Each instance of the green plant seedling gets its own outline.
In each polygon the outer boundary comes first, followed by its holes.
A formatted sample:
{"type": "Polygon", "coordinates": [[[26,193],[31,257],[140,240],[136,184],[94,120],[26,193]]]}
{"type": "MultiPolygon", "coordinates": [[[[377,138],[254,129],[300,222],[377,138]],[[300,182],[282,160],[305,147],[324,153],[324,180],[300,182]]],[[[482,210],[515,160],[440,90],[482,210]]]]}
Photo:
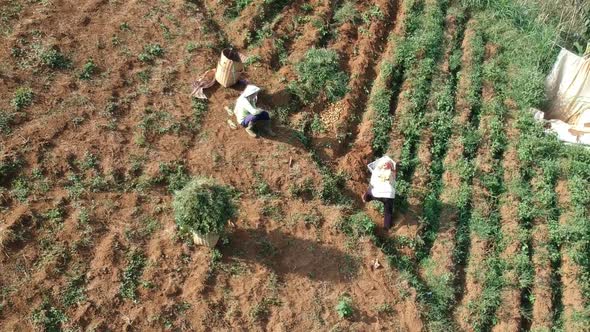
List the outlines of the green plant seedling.
{"type": "Polygon", "coordinates": [[[34,95],[33,91],[30,88],[26,87],[21,87],[16,90],[16,91],[11,101],[11,105],[15,110],[19,111],[31,105],[33,101],[34,95]]]}
{"type": "Polygon", "coordinates": [[[352,298],[347,294],[343,294],[339,299],[338,303],[336,307],[336,311],[339,317],[341,318],[345,318],[345,319],[349,318],[353,315],[354,311],[352,300],[352,298]]]}

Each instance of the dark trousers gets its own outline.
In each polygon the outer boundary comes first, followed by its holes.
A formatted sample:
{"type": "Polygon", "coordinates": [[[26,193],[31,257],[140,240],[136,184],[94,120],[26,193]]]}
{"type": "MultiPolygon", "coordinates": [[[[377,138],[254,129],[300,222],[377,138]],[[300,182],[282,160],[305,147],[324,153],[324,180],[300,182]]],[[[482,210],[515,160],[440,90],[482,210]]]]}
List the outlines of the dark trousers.
{"type": "Polygon", "coordinates": [[[258,121],[266,121],[270,120],[270,116],[268,112],[264,111],[256,115],[250,114],[245,117],[241,124],[244,127],[248,127],[248,126],[251,122],[254,123],[258,121]]]}
{"type": "Polygon", "coordinates": [[[364,195],[365,201],[369,202],[375,200],[382,202],[384,205],[384,226],[385,230],[389,230],[392,226],[393,219],[394,203],[394,199],[390,198],[384,198],[374,197],[371,193],[370,188],[364,195]]]}

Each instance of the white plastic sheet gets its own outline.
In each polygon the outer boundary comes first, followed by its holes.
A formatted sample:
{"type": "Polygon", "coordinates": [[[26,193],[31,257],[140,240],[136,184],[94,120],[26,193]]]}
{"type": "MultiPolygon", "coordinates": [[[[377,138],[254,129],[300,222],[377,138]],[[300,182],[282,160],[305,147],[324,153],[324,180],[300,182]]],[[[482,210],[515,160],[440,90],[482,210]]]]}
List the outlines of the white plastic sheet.
{"type": "Polygon", "coordinates": [[[547,95],[550,101],[550,105],[545,118],[561,120],[574,126],[578,126],[578,121],[580,116],[587,111],[590,111],[590,58],[581,57],[567,50],[562,49],[558,56],[551,72],[546,80],[545,86],[547,95]]]}

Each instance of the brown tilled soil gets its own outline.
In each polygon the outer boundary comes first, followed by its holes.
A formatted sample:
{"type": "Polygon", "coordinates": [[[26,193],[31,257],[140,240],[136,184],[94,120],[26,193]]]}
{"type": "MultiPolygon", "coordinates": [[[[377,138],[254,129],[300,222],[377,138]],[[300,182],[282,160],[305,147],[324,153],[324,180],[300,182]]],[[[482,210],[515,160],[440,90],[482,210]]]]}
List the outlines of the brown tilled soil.
{"type": "MultiPolygon", "coordinates": [[[[185,128],[192,119],[190,84],[201,72],[214,67],[223,43],[246,46],[246,32],[259,29],[264,2],[256,0],[233,21],[223,17],[229,1],[83,1],[75,5],[59,0],[31,3],[9,22],[14,29],[0,40],[0,109],[11,109],[10,100],[18,87],[30,87],[34,92],[34,104],[19,113],[11,134],[0,137],[2,160],[19,156],[24,164],[20,177],[28,182],[29,197],[19,202],[12,187],[2,193],[0,219],[1,266],[0,331],[29,331],[40,326],[33,323],[33,313],[45,301],[68,316],[65,328],[92,330],[344,330],[420,331],[423,326],[413,290],[400,280],[381,252],[369,242],[352,243],[335,227],[343,210],[312,199],[291,198],[289,188],[308,179],[317,187],[322,180],[316,166],[290,128],[278,127],[276,139],[250,139],[243,130],[230,130],[223,107],[234,102],[244,85],[225,90],[218,85],[207,90],[209,108],[198,127],[185,128]],[[208,175],[241,191],[239,220],[228,231],[228,242],[220,246],[221,261],[212,261],[212,250],[187,244],[177,234],[170,205],[171,195],[165,185],[148,185],[147,181],[158,176],[161,163],[183,164],[189,175],[208,175]],[[139,280],[136,302],[121,297],[118,289],[133,252],[144,254],[146,263],[139,280]],[[71,69],[55,70],[29,60],[37,50],[55,47],[72,59],[71,69]],[[334,307],[344,293],[352,298],[356,313],[349,319],[339,319],[334,307]],[[145,45],[156,43],[164,47],[164,55],[147,64],[137,60],[145,45]],[[89,82],[77,78],[86,60],[92,58],[99,71],[89,82]],[[82,290],[75,304],[67,305],[63,299],[73,287],[82,290]],[[264,181],[274,194],[263,198],[254,190],[264,181]],[[91,154],[97,158],[89,167],[85,162],[91,154]],[[26,55],[14,58],[14,49],[19,49],[26,55]],[[153,120],[153,114],[164,114],[164,120],[153,120]],[[371,268],[376,259],[384,266],[371,268]],[[156,121],[157,128],[150,130],[150,121],[156,121]]],[[[270,108],[284,102],[285,76],[292,75],[292,63],[319,39],[314,17],[330,23],[334,7],[333,1],[313,1],[308,23],[290,26],[301,13],[301,0],[287,5],[275,27],[276,33],[294,38],[286,45],[290,62],[282,67],[273,62],[277,51],[267,41],[243,53],[261,55],[262,63],[248,67],[244,77],[266,89],[260,103],[270,108]]],[[[362,87],[374,78],[380,51],[386,42],[383,28],[394,29],[397,3],[385,1],[375,1],[391,21],[369,24],[367,34],[352,32],[359,45],[358,51],[350,43],[329,45],[341,51],[346,67],[358,74],[351,86],[362,87]]],[[[343,159],[342,168],[353,170],[355,200],[365,180],[366,152],[353,165],[343,159]]],[[[365,139],[361,150],[371,149],[365,139]]],[[[358,128],[371,128],[362,120],[358,128]]]]}
{"type": "MultiPolygon", "coordinates": [[[[358,132],[354,138],[354,142],[351,143],[347,153],[340,158],[338,163],[338,167],[347,173],[353,175],[348,178],[347,185],[356,192],[361,192],[366,189],[366,183],[363,182],[364,174],[356,170],[366,167],[365,161],[371,157],[372,153],[371,143],[374,137],[372,132],[373,124],[374,111],[371,105],[371,101],[367,99],[367,104],[366,109],[363,113],[359,125],[356,127],[358,132]]],[[[388,38],[380,55],[382,59],[375,66],[376,73],[374,77],[371,94],[384,87],[378,85],[376,82],[383,82],[382,73],[378,67],[383,63],[390,62],[393,58],[396,45],[394,39],[388,38]]],[[[401,29],[402,24],[397,24],[397,22],[403,22],[405,14],[403,6],[396,6],[395,27],[392,33],[399,34],[404,32],[401,29]]]]}
{"type": "MultiPolygon", "coordinates": [[[[562,295],[564,327],[566,331],[582,331],[586,327],[576,319],[575,315],[583,310],[584,300],[578,280],[579,280],[580,268],[565,248],[562,248],[561,253],[562,257],[561,276],[561,283],[563,286],[562,295]]],[[[557,199],[560,212],[559,221],[560,225],[567,225],[572,214],[571,207],[571,202],[570,191],[568,187],[568,181],[564,179],[560,179],[557,183],[556,188],[557,199]]]]}
{"type": "MultiPolygon", "coordinates": [[[[551,262],[551,253],[549,247],[551,239],[550,238],[548,218],[537,217],[533,222],[532,237],[532,242],[534,250],[532,260],[535,270],[535,279],[533,283],[532,294],[535,299],[532,310],[531,329],[535,330],[550,329],[553,323],[552,321],[555,305],[553,300],[554,288],[555,286],[552,280],[552,276],[553,268],[551,262]]],[[[536,170],[536,176],[533,182],[533,189],[540,192],[543,188],[542,179],[544,175],[542,170],[536,170]]]]}
{"type": "Polygon", "coordinates": [[[456,100],[456,126],[450,139],[447,154],[444,160],[445,170],[443,174],[443,189],[441,195],[441,201],[443,205],[441,210],[439,232],[434,242],[431,250],[432,258],[437,264],[435,270],[436,276],[441,276],[450,273],[454,273],[455,269],[453,258],[453,251],[455,247],[455,237],[459,215],[455,203],[461,183],[461,178],[454,166],[463,158],[463,153],[464,149],[459,128],[467,126],[469,117],[472,111],[467,105],[466,96],[459,92],[464,91],[472,84],[469,79],[469,72],[474,69],[472,67],[473,58],[471,50],[471,43],[475,33],[473,29],[474,21],[469,21],[466,26],[465,37],[462,43],[462,48],[461,71],[459,76],[456,100]]]}
{"type": "MultiPolygon", "coordinates": [[[[483,288],[485,266],[486,260],[491,244],[489,240],[481,236],[474,231],[470,231],[469,257],[465,269],[464,293],[456,313],[457,324],[463,329],[468,330],[470,322],[474,317],[471,307],[471,303],[475,301],[481,295],[483,288]]],[[[492,173],[491,167],[494,163],[491,144],[491,129],[490,125],[492,118],[492,114],[481,114],[478,131],[482,135],[475,158],[476,171],[473,180],[472,205],[472,213],[479,215],[479,218],[488,219],[494,207],[491,202],[491,194],[485,186],[481,178],[492,173]]],[[[482,103],[490,102],[494,95],[493,87],[489,81],[484,81],[482,93],[482,103]]],[[[486,45],[486,61],[488,61],[492,55],[487,50],[491,48],[486,45]]]]}
{"type": "MultiPolygon", "coordinates": [[[[456,11],[449,8],[445,24],[444,54],[437,61],[433,85],[448,79],[454,50],[450,41],[463,36],[452,131],[443,165],[439,230],[430,251],[432,265],[416,265],[414,247],[421,236],[424,198],[431,186],[433,131],[429,124],[438,99],[434,93],[424,111],[426,122],[412,156],[419,164],[409,178],[408,211],[395,210],[393,230],[386,235],[378,208],[359,202],[370,178],[366,166],[372,159],[374,109],[369,98],[384,85],[380,65],[391,64],[404,31],[407,3],[396,0],[350,1],[359,13],[380,12],[384,19],[366,16],[355,24],[338,22],[335,15],[346,0],[251,0],[238,14],[235,0],[122,0],[40,1],[5,0],[0,3],[0,235],[0,331],[49,331],[54,323],[69,331],[422,331],[428,327],[430,294],[414,284],[450,278],[457,301],[447,314],[453,327],[472,330],[471,304],[482,294],[483,264],[493,244],[471,233],[466,266],[454,262],[459,218],[458,195],[469,186],[471,211],[485,217],[499,207],[506,246],[500,257],[509,261],[520,248],[518,213],[514,193],[508,191],[496,207],[481,178],[497,161],[492,153],[490,114],[482,114],[478,129],[482,137],[475,159],[477,173],[471,185],[463,180],[460,167],[465,155],[463,130],[472,124],[471,74],[476,66],[472,47],[478,24],[472,19],[457,33],[456,11]],[[215,249],[197,246],[177,232],[171,204],[174,186],[193,176],[206,176],[237,189],[240,211],[215,249]],[[233,104],[247,82],[225,89],[218,84],[206,90],[206,110],[189,97],[194,79],[217,64],[221,50],[231,45],[250,58],[242,78],[263,88],[258,104],[273,114],[276,137],[250,138],[242,128],[232,130],[227,121],[236,119],[223,109],[233,104]],[[292,101],[288,85],[296,76],[295,65],[312,47],[325,47],[339,53],[341,69],[349,75],[348,92],[340,102],[330,104],[323,94],[303,109],[282,113],[292,101]],[[339,228],[342,217],[364,209],[376,224],[381,249],[365,237],[353,239],[339,228]],[[350,204],[328,205],[316,196],[330,172],[347,174],[345,195],[350,204]],[[318,114],[326,132],[310,134],[310,145],[302,145],[300,125],[312,119],[318,114]],[[24,87],[33,91],[31,104],[16,110],[14,97],[24,87]],[[335,306],[345,297],[352,299],[353,315],[340,318],[335,306]],[[97,67],[88,80],[81,76],[90,59],[97,67]],[[5,166],[18,159],[15,173],[5,166]],[[293,193],[298,187],[311,191],[300,195],[293,193]],[[400,256],[384,256],[395,248],[400,256]]],[[[549,233],[542,220],[534,220],[532,232],[532,263],[535,269],[531,323],[522,300],[515,269],[507,271],[495,332],[551,326],[551,273],[561,276],[564,329],[577,332],[576,314],[585,303],[578,284],[579,268],[563,247],[561,270],[552,272],[545,248],[549,233]]],[[[404,142],[403,127],[412,124],[408,93],[416,84],[406,67],[403,82],[397,82],[390,113],[394,118],[388,154],[399,160],[404,142]]],[[[517,146],[510,143],[501,163],[509,191],[518,171],[517,146]]],[[[568,182],[560,179],[556,189],[562,226],[571,217],[568,182]]],[[[518,135],[511,116],[505,125],[509,141],[514,142],[518,135]]],[[[488,102],[495,94],[489,82],[485,82],[481,97],[488,102]]],[[[415,3],[418,13],[440,2],[428,0],[415,3]]],[[[488,43],[485,58],[491,62],[499,49],[488,43]]]]}
{"type": "MultiPolygon", "coordinates": [[[[519,331],[521,324],[521,292],[519,286],[519,275],[513,262],[512,268],[506,271],[504,278],[506,285],[502,291],[502,304],[499,308],[497,316],[499,321],[494,327],[494,331],[519,331]]],[[[514,192],[508,191],[501,199],[500,214],[502,222],[501,232],[504,240],[507,244],[504,250],[501,254],[501,258],[514,262],[514,258],[522,246],[518,236],[519,232],[518,215],[518,206],[519,202],[518,198],[514,192]]],[[[512,183],[517,179],[519,168],[516,144],[510,144],[504,154],[503,168],[504,170],[504,183],[512,183]]],[[[514,119],[508,119],[506,127],[507,138],[512,142],[518,142],[518,132],[514,125],[514,119]]]]}

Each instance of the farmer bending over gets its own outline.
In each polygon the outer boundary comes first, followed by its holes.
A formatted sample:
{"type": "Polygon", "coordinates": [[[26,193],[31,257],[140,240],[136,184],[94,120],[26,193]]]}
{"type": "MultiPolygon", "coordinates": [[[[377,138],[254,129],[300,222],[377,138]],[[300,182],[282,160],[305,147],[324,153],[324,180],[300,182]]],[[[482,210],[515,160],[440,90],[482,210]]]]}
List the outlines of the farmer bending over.
{"type": "Polygon", "coordinates": [[[396,167],[396,163],[386,155],[369,164],[369,168],[372,173],[371,176],[369,188],[362,198],[364,203],[374,200],[381,201],[384,205],[384,226],[385,230],[389,230],[392,225],[395,191],[395,180],[397,172],[396,167]]]}
{"type": "Polygon", "coordinates": [[[250,136],[255,138],[259,136],[257,134],[254,130],[255,126],[262,129],[267,134],[270,136],[275,136],[274,132],[271,129],[270,117],[268,112],[256,107],[256,104],[258,93],[261,89],[254,85],[247,85],[247,87],[237,100],[234,111],[238,122],[242,125],[250,136]]]}

